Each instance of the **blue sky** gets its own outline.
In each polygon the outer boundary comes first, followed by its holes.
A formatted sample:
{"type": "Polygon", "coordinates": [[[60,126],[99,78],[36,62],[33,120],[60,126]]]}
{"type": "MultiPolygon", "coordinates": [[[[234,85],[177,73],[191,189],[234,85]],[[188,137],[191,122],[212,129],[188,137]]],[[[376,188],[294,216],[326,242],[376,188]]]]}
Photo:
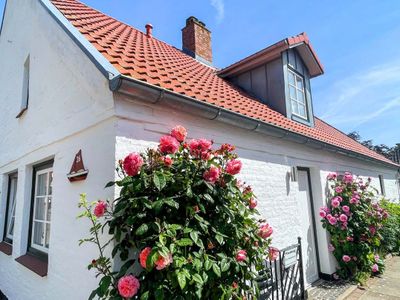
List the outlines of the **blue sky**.
{"type": "MultiPolygon", "coordinates": [[[[313,100],[315,114],[346,133],[354,130],[358,131],[364,139],[372,139],[376,143],[384,143],[391,145],[400,141],[400,54],[399,50],[400,26],[400,0],[380,1],[364,0],[342,1],[313,0],[301,1],[247,0],[202,0],[194,1],[172,0],[112,0],[82,0],[87,4],[142,30],[147,22],[153,23],[155,36],[179,48],[181,47],[181,30],[187,17],[193,15],[203,21],[212,32],[214,64],[218,67],[224,67],[281,39],[304,31],[308,34],[315,49],[325,68],[325,74],[312,80],[313,100]]],[[[0,16],[5,0],[0,0],[0,16]]]]}

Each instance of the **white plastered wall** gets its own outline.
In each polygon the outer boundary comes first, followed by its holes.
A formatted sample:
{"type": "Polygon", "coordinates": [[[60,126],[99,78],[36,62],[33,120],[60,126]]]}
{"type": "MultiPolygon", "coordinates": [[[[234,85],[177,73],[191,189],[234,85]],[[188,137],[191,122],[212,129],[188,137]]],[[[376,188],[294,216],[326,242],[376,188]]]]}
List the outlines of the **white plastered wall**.
{"type": "Polygon", "coordinates": [[[87,236],[90,223],[86,220],[77,220],[79,193],[87,193],[89,201],[115,196],[113,189],[104,189],[104,184],[114,178],[115,136],[114,101],[108,86],[108,81],[82,51],[63,30],[37,0],[13,0],[8,2],[0,42],[0,101],[1,105],[0,120],[0,233],[3,233],[7,187],[7,173],[19,170],[16,214],[12,257],[0,252],[0,288],[11,300],[62,299],[87,299],[91,291],[98,284],[93,272],[89,272],[86,267],[97,254],[96,248],[86,245],[78,247],[78,240],[87,236]],[[36,163],[54,158],[53,201],[51,223],[48,276],[42,278],[14,260],[27,252],[32,180],[32,166],[36,163]],[[24,63],[29,54],[30,58],[30,93],[28,110],[18,120],[15,116],[20,112],[24,63]],[[85,167],[89,169],[89,175],[85,181],[70,183],[67,176],[75,156],[81,148],[85,167]]]}

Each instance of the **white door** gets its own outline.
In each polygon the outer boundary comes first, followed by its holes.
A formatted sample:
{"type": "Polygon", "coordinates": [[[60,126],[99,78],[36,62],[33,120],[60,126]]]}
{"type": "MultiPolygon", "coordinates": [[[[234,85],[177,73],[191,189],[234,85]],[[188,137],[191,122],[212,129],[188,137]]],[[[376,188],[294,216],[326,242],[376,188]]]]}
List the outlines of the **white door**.
{"type": "Polygon", "coordinates": [[[315,235],[312,214],[313,212],[311,198],[311,190],[309,184],[309,173],[305,170],[298,170],[298,179],[299,191],[297,200],[300,214],[299,218],[301,223],[301,230],[303,262],[303,267],[305,287],[309,286],[319,278],[318,272],[317,255],[315,241],[315,235]]]}

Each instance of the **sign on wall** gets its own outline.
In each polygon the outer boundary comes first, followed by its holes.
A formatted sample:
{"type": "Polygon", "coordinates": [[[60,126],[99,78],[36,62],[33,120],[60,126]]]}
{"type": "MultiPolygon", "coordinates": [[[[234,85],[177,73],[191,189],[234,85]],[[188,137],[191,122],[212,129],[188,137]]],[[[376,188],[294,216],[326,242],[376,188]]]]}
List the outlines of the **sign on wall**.
{"type": "Polygon", "coordinates": [[[85,169],[82,156],[82,152],[80,149],[79,151],[75,156],[71,169],[68,175],[67,176],[70,182],[85,180],[88,174],[88,170],[86,169],[85,169]]]}

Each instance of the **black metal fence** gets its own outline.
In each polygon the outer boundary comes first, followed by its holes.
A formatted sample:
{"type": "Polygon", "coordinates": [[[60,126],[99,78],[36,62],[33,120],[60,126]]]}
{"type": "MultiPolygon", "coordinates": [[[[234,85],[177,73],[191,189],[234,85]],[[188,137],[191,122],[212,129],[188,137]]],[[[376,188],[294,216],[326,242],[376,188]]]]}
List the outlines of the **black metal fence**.
{"type": "Polygon", "coordinates": [[[301,249],[301,238],[299,237],[297,243],[281,250],[279,250],[279,256],[274,260],[267,260],[265,270],[260,273],[259,283],[260,293],[260,300],[282,300],[301,299],[305,299],[302,256],[301,249]]]}

